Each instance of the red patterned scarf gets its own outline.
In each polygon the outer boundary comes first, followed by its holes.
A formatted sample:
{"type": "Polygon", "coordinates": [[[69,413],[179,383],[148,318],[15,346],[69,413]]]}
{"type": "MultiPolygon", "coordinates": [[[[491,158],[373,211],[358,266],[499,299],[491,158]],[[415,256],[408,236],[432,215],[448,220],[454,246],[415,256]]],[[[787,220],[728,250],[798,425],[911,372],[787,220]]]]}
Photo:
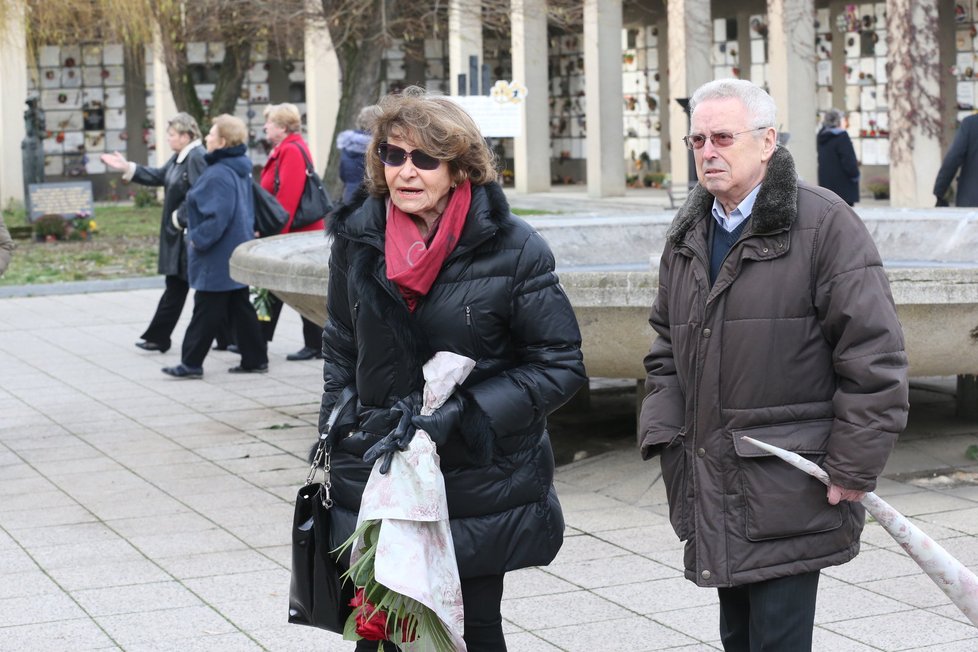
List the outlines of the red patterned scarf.
{"type": "Polygon", "coordinates": [[[385,234],[385,251],[387,270],[387,278],[395,283],[404,297],[410,311],[414,311],[420,298],[428,293],[449,254],[453,251],[458,242],[471,203],[471,183],[467,180],[455,189],[443,213],[436,223],[426,242],[414,220],[390,201],[388,207],[385,234]]]}

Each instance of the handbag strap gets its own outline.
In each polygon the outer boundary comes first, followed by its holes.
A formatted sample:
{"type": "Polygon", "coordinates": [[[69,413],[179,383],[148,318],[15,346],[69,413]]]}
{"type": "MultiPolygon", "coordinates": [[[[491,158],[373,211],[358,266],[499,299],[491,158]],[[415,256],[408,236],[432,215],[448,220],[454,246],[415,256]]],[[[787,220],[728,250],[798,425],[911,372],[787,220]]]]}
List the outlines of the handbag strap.
{"type": "Polygon", "coordinates": [[[322,466],[323,474],[322,490],[320,494],[323,506],[329,509],[333,503],[331,498],[330,461],[334,426],[340,415],[347,404],[357,396],[355,385],[349,385],[342,390],[336,399],[325,427],[320,435],[317,447],[305,482],[305,486],[312,484],[315,478],[317,469],[322,466]]]}
{"type": "Polygon", "coordinates": [[[306,170],[307,177],[312,176],[315,172],[314,168],[310,159],[307,155],[303,147],[297,142],[292,142],[299,150],[305,162],[306,170]]]}
{"type": "Polygon", "coordinates": [[[333,503],[331,496],[331,480],[330,449],[327,444],[328,436],[328,431],[321,435],[318,446],[305,482],[305,486],[312,484],[315,478],[317,468],[322,464],[323,474],[322,488],[319,493],[321,502],[324,508],[328,509],[332,507],[333,503]]]}
{"type": "MultiPolygon", "coordinates": [[[[315,173],[311,160],[307,156],[304,149],[296,142],[292,142],[298,149],[304,160],[306,168],[306,174],[307,178],[311,176],[315,173]]],[[[280,187],[279,168],[281,157],[277,157],[276,161],[274,183],[273,195],[277,196],[280,187]]]]}

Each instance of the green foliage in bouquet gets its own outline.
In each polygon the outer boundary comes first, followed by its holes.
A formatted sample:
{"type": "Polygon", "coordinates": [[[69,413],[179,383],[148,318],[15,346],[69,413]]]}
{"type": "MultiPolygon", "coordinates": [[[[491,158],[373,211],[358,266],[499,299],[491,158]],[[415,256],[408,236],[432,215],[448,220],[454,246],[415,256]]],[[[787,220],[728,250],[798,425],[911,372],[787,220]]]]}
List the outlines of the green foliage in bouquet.
{"type": "MultiPolygon", "coordinates": [[[[356,596],[351,604],[354,608],[346,623],[343,639],[354,641],[361,639],[409,642],[419,639],[429,641],[436,652],[454,652],[454,644],[444,624],[429,607],[413,599],[398,593],[376,581],[374,565],[382,522],[377,520],[368,520],[361,524],[347,540],[333,554],[340,556],[363,536],[363,545],[359,550],[360,556],[342,576],[345,581],[352,581],[357,590],[356,596]]],[[[383,650],[382,642],[378,649],[383,650]]]]}

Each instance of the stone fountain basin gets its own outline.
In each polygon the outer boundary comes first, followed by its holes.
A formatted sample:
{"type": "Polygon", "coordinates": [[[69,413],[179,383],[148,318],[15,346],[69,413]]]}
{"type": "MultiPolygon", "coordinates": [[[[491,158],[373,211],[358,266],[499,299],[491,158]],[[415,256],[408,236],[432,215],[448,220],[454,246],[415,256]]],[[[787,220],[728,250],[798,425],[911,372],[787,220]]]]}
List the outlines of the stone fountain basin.
{"type": "MultiPolygon", "coordinates": [[[[918,376],[978,374],[978,211],[963,209],[904,209],[876,208],[856,210],[868,227],[882,255],[906,339],[911,375],[918,376]]],[[[671,211],[638,216],[541,216],[528,219],[553,247],[559,278],[570,299],[581,327],[585,362],[591,377],[644,378],[642,362],[654,335],[646,320],[657,288],[657,263],[664,237],[675,213],[671,211]]],[[[329,243],[322,233],[301,233],[255,240],[237,247],[230,261],[232,278],[244,283],[269,289],[304,316],[317,323],[325,322],[329,243]]]]}

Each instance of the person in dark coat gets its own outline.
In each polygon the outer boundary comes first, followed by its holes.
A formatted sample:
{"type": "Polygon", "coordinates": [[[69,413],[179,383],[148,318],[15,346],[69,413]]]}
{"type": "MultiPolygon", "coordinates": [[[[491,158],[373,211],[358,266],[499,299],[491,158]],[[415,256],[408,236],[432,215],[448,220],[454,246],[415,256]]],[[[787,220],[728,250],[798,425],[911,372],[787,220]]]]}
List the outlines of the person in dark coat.
{"type": "Polygon", "coordinates": [[[648,319],[657,336],[644,362],[647,376],[638,432],[643,460],[659,455],[671,522],[679,539],[685,541],[685,578],[719,593],[721,639],[725,652],[811,651],[820,569],[850,561],[857,555],[866,513],[859,500],[874,487],[908,415],[907,359],[901,327],[880,256],[864,223],[836,194],[799,181],[790,152],[777,145],[775,101],[748,80],[720,79],[698,88],[691,98],[691,133],[685,139],[694,154],[699,182],[673,220],[660,261],[657,294],[648,319]],[[830,477],[829,487],[742,439],[746,435],[797,453],[821,465],[830,477]]]}
{"type": "MultiPolygon", "coordinates": [[[[464,602],[465,640],[470,652],[505,651],[500,608],[505,572],[551,562],[562,544],[564,521],[553,485],[554,459],[547,431],[547,417],[586,383],[579,328],[567,297],[559,284],[550,247],[530,226],[512,214],[497,178],[493,157],[472,118],[452,100],[412,87],[384,99],[366,160],[369,198],[341,207],[333,220],[327,303],[329,317],[323,333],[324,385],[320,417],[320,431],[344,388],[353,387],[359,394],[355,424],[332,444],[333,542],[337,546],[354,532],[361,497],[372,466],[362,457],[396,427],[399,414],[391,406],[423,389],[422,366],[437,351],[452,351],[478,362],[462,387],[430,417],[415,416],[411,424],[428,432],[436,445],[445,481],[449,513],[464,602]]],[[[376,642],[359,640],[356,650],[376,650],[376,642]]]]}
{"type": "Polygon", "coordinates": [[[249,287],[232,279],[229,272],[229,259],[237,246],[254,238],[254,212],[251,175],[252,163],[246,155],[247,127],[239,118],[223,114],[216,117],[206,139],[207,153],[204,158],[208,166],[187,195],[185,204],[188,254],[187,268],[189,284],[195,290],[193,314],[183,340],[180,365],[162,368],[163,373],[179,378],[200,378],[203,374],[203,363],[212,341],[228,317],[232,322],[242,363],[227,370],[232,373],[264,373],[268,370],[266,345],[249,294],[249,287]]]}
{"type": "Polygon", "coordinates": [[[958,179],[954,204],[959,207],[978,207],[978,115],[973,115],[963,119],[950,148],[945,156],[936,178],[933,192],[937,200],[936,206],[947,206],[946,194],[956,175],[958,179]]]}
{"type": "Polygon", "coordinates": [[[373,105],[362,108],[356,120],[356,130],[343,130],[337,135],[336,144],[340,151],[340,163],[339,176],[344,185],[342,202],[347,203],[351,201],[362,184],[364,179],[366,151],[372,139],[371,130],[379,112],[379,107],[373,105]]]}
{"type": "Polygon", "coordinates": [[[179,319],[188,293],[186,247],[183,227],[180,223],[186,195],[206,167],[200,129],[192,116],[181,111],[168,122],[167,132],[168,144],[175,154],[161,167],[149,167],[128,161],[118,152],[102,154],[100,158],[109,168],[123,172],[123,180],[149,186],[164,186],[164,196],[159,240],[158,273],[165,275],[165,290],[149,325],[135,345],[144,350],[165,353],[171,346],[171,335],[179,319]]]}
{"type": "Polygon", "coordinates": [[[817,136],[818,160],[818,185],[834,192],[852,207],[859,199],[859,185],[860,173],[857,160],[851,139],[842,124],[844,114],[836,109],[829,109],[824,117],[822,126],[817,136]]]}

